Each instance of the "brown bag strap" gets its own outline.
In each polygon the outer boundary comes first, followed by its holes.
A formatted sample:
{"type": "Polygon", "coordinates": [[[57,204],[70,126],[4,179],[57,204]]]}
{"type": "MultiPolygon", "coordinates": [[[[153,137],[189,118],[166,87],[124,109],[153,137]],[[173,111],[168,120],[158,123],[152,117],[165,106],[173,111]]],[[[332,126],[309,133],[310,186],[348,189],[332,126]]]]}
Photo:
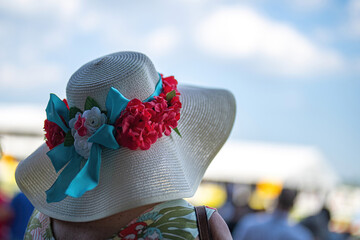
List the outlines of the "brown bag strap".
{"type": "Polygon", "coordinates": [[[197,206],[199,207],[195,207],[195,211],[197,219],[197,225],[199,233],[199,239],[202,240],[212,240],[212,236],[211,234],[209,222],[207,217],[206,210],[205,206],[197,206]]]}

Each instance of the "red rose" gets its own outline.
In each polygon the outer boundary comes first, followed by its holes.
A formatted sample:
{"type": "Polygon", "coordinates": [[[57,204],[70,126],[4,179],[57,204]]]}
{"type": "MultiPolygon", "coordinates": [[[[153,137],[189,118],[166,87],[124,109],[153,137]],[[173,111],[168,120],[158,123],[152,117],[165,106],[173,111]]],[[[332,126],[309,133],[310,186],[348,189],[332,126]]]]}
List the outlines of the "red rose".
{"type": "MultiPolygon", "coordinates": [[[[62,128],[57,125],[57,124],[46,119],[44,122],[44,129],[46,133],[45,134],[46,143],[50,150],[62,143],[63,143],[65,138],[66,134],[62,129],[62,128]]],[[[69,110],[69,107],[66,99],[63,99],[63,101],[66,105],[66,106],[69,110]]],[[[64,124],[67,125],[67,124],[62,116],[60,116],[64,124]]]]}
{"type": "Polygon", "coordinates": [[[46,143],[50,150],[51,149],[52,149],[63,142],[66,134],[56,123],[50,122],[50,121],[46,119],[44,123],[44,130],[46,131],[45,135],[46,141],[46,143]]]}

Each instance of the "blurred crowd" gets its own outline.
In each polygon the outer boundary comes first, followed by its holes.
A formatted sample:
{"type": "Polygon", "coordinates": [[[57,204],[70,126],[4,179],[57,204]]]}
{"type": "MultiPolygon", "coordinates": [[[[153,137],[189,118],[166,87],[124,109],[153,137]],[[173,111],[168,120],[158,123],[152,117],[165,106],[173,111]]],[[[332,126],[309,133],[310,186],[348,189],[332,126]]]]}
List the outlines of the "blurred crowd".
{"type": "MultiPolygon", "coordinates": [[[[242,184],[211,182],[203,182],[194,197],[190,201],[195,205],[206,205],[217,208],[219,212],[227,223],[234,239],[237,240],[304,240],[351,240],[360,239],[359,234],[360,230],[351,225],[341,228],[337,228],[334,219],[333,213],[324,200],[318,209],[310,214],[300,214],[296,212],[297,205],[300,191],[290,188],[285,188],[280,184],[265,182],[259,182],[255,184],[242,184]]],[[[17,163],[17,160],[7,155],[2,155],[0,162],[0,240],[12,240],[23,239],[24,233],[29,219],[33,211],[33,207],[24,194],[18,191],[14,178],[14,174],[17,163]]],[[[310,197],[305,197],[305,201],[309,201],[310,197]]],[[[344,208],[340,207],[342,212],[344,208]]]]}
{"type": "Polygon", "coordinates": [[[0,240],[14,240],[23,239],[25,230],[29,219],[32,213],[33,209],[32,205],[23,193],[19,192],[15,182],[14,175],[16,167],[18,163],[17,159],[9,155],[3,154],[0,147],[0,240]]]}
{"type": "Polygon", "coordinates": [[[260,203],[256,196],[259,191],[259,186],[254,185],[248,186],[250,190],[246,193],[237,193],[234,197],[234,184],[226,183],[226,189],[227,197],[224,204],[218,208],[219,212],[226,221],[235,240],[262,240],[266,239],[273,240],[351,240],[360,239],[350,227],[340,232],[334,231],[332,225],[332,218],[330,210],[325,206],[313,214],[296,219],[292,215],[298,192],[297,190],[288,188],[270,187],[268,194],[272,200],[267,203],[260,203]]]}
{"type": "Polygon", "coordinates": [[[23,193],[17,193],[11,200],[4,194],[0,192],[0,240],[22,240],[24,237],[25,230],[29,219],[33,211],[33,207],[23,193]]]}

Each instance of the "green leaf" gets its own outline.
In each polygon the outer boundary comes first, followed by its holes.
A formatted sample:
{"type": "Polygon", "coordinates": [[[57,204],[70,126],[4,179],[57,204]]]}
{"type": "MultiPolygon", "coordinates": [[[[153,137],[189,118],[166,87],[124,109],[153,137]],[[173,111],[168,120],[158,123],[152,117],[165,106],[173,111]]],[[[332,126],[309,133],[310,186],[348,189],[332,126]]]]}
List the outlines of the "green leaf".
{"type": "MultiPolygon", "coordinates": [[[[169,222],[170,218],[182,217],[187,215],[193,212],[193,209],[188,208],[184,207],[170,207],[172,208],[167,208],[160,210],[159,214],[163,214],[163,215],[157,222],[156,220],[156,225],[159,225],[164,223],[169,222]]],[[[180,219],[179,221],[181,221],[180,219]]]]}
{"type": "Polygon", "coordinates": [[[46,230],[43,236],[44,240],[49,240],[53,239],[53,236],[50,228],[46,228],[46,230]]]}
{"type": "Polygon", "coordinates": [[[165,208],[160,210],[159,213],[160,214],[164,215],[173,214],[172,216],[176,217],[185,216],[190,213],[193,212],[193,209],[191,208],[179,206],[175,206],[177,207],[173,207],[165,208]]]}
{"type": "Polygon", "coordinates": [[[94,107],[98,107],[100,110],[100,107],[98,103],[92,98],[91,97],[87,97],[84,108],[84,110],[89,110],[94,107]]]}
{"type": "Polygon", "coordinates": [[[71,131],[68,131],[65,137],[64,142],[64,146],[72,146],[74,143],[74,137],[72,136],[71,131]]]}
{"type": "MultiPolygon", "coordinates": [[[[190,233],[184,230],[179,229],[173,230],[167,230],[164,234],[163,232],[164,238],[167,234],[169,238],[170,237],[175,237],[175,236],[179,238],[180,240],[180,238],[185,239],[194,239],[193,235],[190,233]]],[[[178,238],[173,238],[176,239],[178,238]]]]}
{"type": "Polygon", "coordinates": [[[178,219],[169,220],[165,222],[156,222],[156,224],[152,224],[161,230],[163,232],[167,231],[167,229],[172,228],[183,228],[185,225],[187,229],[188,228],[196,228],[197,226],[196,222],[195,220],[191,220],[184,218],[176,218],[178,219]]]}
{"type": "Polygon", "coordinates": [[[28,231],[30,232],[35,229],[43,227],[42,226],[42,225],[39,219],[37,218],[32,218],[30,223],[29,223],[30,225],[28,227],[28,231]]]}
{"type": "Polygon", "coordinates": [[[71,119],[75,117],[78,112],[82,113],[82,112],[79,108],[75,107],[71,107],[69,111],[69,119],[71,119]]]}
{"type": "Polygon", "coordinates": [[[179,131],[177,127],[173,129],[181,138],[182,136],[179,131]]]}
{"type": "Polygon", "coordinates": [[[195,238],[190,234],[192,236],[189,238],[187,238],[180,235],[175,235],[168,233],[162,233],[164,239],[177,240],[188,240],[192,239],[191,240],[195,238]]]}
{"type": "Polygon", "coordinates": [[[33,239],[31,233],[27,231],[24,236],[24,240],[32,240],[33,239]]]}
{"type": "Polygon", "coordinates": [[[166,94],[166,99],[169,103],[170,102],[172,98],[176,96],[176,92],[177,91],[173,90],[172,91],[166,94]]]}

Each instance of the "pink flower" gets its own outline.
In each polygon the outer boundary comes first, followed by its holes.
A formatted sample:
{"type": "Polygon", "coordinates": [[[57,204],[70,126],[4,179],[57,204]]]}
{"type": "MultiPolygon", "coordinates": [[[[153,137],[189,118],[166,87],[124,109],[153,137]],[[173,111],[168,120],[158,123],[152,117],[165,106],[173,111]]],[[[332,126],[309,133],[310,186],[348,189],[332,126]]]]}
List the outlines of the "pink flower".
{"type": "Polygon", "coordinates": [[[87,128],[85,126],[86,119],[81,117],[80,115],[79,115],[77,120],[74,125],[74,128],[78,131],[76,132],[80,135],[78,136],[85,136],[87,133],[87,128]]]}

